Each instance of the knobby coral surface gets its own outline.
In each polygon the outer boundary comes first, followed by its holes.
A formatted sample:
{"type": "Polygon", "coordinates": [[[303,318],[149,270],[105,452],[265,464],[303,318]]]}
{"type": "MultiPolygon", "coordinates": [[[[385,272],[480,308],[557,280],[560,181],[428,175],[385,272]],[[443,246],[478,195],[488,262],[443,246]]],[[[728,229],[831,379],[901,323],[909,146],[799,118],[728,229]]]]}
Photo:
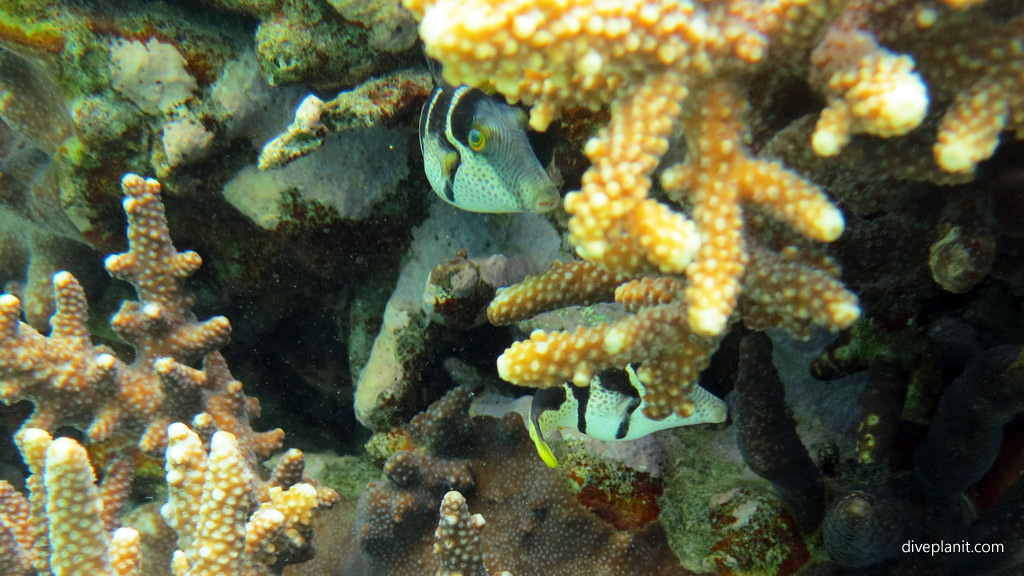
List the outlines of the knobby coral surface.
{"type": "MultiPolygon", "coordinates": [[[[447,82],[490,87],[511,101],[531,105],[530,124],[540,130],[581,108],[610,110],[610,121],[583,148],[591,163],[579,189],[565,196],[570,241],[584,261],[628,279],[660,277],[677,284],[674,296],[662,289],[649,297],[665,308],[645,312],[659,316],[616,329],[605,327],[575,333],[535,333],[529,341],[515,345],[498,362],[503,377],[514,383],[547,387],[564,378],[583,386],[598,369],[627,360],[644,362],[641,378],[661,397],[656,413],[688,412],[686,393],[731,322],[740,317],[756,328],[779,326],[806,337],[815,325],[835,331],[850,326],[861,314],[856,298],[838,282],[839,269],[810,244],[837,240],[845,228],[842,213],[816,185],[778,163],[756,157],[746,122],[747,94],[764,71],[785,70],[803,77],[826,97],[826,106],[805,146],[824,156],[836,155],[857,133],[893,139],[929,131],[926,115],[954,95],[936,136],[934,165],[948,172],[969,172],[992,153],[1003,128],[1017,130],[1022,70],[1019,14],[1006,23],[977,6],[875,0],[791,2],[691,2],[676,0],[607,2],[408,0],[404,3],[420,20],[420,32],[428,54],[441,62],[447,82]],[[680,130],[686,143],[686,160],[663,171],[660,197],[651,177],[680,130]],[[988,31],[986,38],[963,36],[971,25],[988,31]],[[659,343],[652,347],[635,340],[640,333],[659,343]],[[660,324],[665,334],[654,336],[654,324],[660,324]]],[[[491,319],[504,324],[528,316],[499,311],[513,299],[532,314],[550,306],[530,303],[536,292],[523,288],[497,297],[491,319]]],[[[544,278],[549,289],[569,291],[568,303],[588,303],[586,279],[559,281],[554,270],[544,278]]]]}
{"type": "Polygon", "coordinates": [[[196,252],[178,253],[170,239],[158,181],[129,174],[122,181],[128,225],[129,251],[106,258],[108,272],[133,284],[140,300],[124,302],[110,324],[136,351],[131,363],[121,360],[109,347],[93,344],[87,325],[88,305],[81,285],[66,271],[53,276],[57,307],[48,337],[19,321],[21,301],[9,294],[0,295],[0,396],[6,402],[31,401],[36,409],[15,436],[32,476],[27,481],[30,493],[27,501],[4,482],[0,488],[6,506],[0,522],[0,554],[18,574],[70,574],[85,567],[89,573],[122,576],[138,573],[140,541],[134,529],[114,531],[131,484],[131,458],[113,460],[99,489],[85,447],[67,437],[53,441],[48,431],[67,426],[81,428],[90,446],[115,437],[151,453],[167,451],[167,480],[171,495],[163,516],[180,537],[173,567],[176,576],[274,574],[287,564],[304,561],[313,555],[311,517],[315,509],[333,506],[339,496],[306,477],[302,453],[295,449],[283,454],[267,480],[261,479],[261,462],[280,449],[284,431],[256,433],[248,422],[259,414],[259,402],[245,395],[217,348],[226,344],[231,326],[223,316],[200,323],[190,309],[194,300],[183,283],[202,263],[196,252]],[[191,422],[195,432],[180,422],[191,422]]]}
{"type": "Polygon", "coordinates": [[[200,437],[183,424],[175,422],[169,429],[170,442],[167,452],[166,466],[169,491],[168,502],[161,510],[162,516],[177,533],[179,550],[174,553],[172,568],[175,576],[214,576],[220,574],[255,576],[276,574],[284,564],[309,559],[312,548],[312,518],[314,510],[331,503],[319,500],[317,488],[303,481],[261,490],[259,482],[247,465],[237,439],[229,432],[216,432],[211,439],[208,454],[200,437]]]}
{"type": "Polygon", "coordinates": [[[75,440],[68,438],[53,439],[47,432],[39,429],[27,429],[19,437],[19,447],[32,474],[26,482],[30,490],[27,498],[6,482],[0,482],[0,501],[3,505],[0,517],[0,558],[6,571],[14,576],[61,574],[94,574],[98,576],[139,576],[141,567],[140,534],[132,528],[120,528],[110,531],[104,520],[104,511],[110,508],[118,509],[127,495],[127,485],[122,485],[116,490],[109,490],[107,485],[118,484],[109,473],[102,488],[97,487],[94,472],[85,449],[75,440]]]}
{"type": "MultiPolygon", "coordinates": [[[[658,416],[691,410],[686,395],[729,323],[746,283],[762,306],[756,313],[797,319],[783,325],[816,323],[834,330],[848,326],[860,315],[856,299],[835,280],[836,272],[757,245],[748,229],[749,212],[783,222],[807,239],[830,242],[843,232],[843,216],[816,186],[777,163],[758,160],[749,149],[742,92],[730,76],[763,63],[773,36],[785,36],[792,45],[807,45],[822,31],[823,15],[835,11],[829,3],[802,5],[726,2],[699,4],[684,2],[555,3],[475,2],[442,1],[405,3],[422,17],[421,32],[428,54],[443,62],[446,81],[479,85],[489,82],[510,100],[531,103],[531,125],[543,130],[562,112],[573,107],[610,108],[611,122],[586,144],[585,151],[592,164],[583,177],[581,190],[566,196],[570,241],[589,264],[640,283],[631,290],[643,295],[654,282],[644,277],[661,273],[660,289],[632,309],[648,308],[625,324],[588,330],[587,334],[539,334],[509,350],[498,363],[503,377],[515,383],[548,386],[569,377],[584,386],[595,371],[627,361],[643,362],[640,377],[650,387],[651,409],[658,416]],[[682,127],[688,148],[686,161],[666,171],[661,182],[672,203],[651,198],[652,176],[677,127],[682,127]],[[810,304],[812,292],[824,306],[810,304]],[[690,206],[689,217],[679,206],[690,206]]],[[[504,324],[524,316],[498,311],[510,300],[530,301],[532,290],[498,295],[491,319],[504,324]]],[[[589,291],[580,283],[557,283],[574,295],[589,291]]],[[[522,309],[534,313],[545,307],[526,305],[522,309]]]]}
{"type": "Polygon", "coordinates": [[[111,327],[136,350],[131,363],[120,359],[109,347],[93,344],[88,329],[88,304],[81,286],[71,274],[60,272],[53,277],[57,307],[48,337],[20,321],[20,301],[12,295],[0,295],[0,397],[6,404],[29,399],[36,409],[23,426],[54,430],[61,425],[81,428],[92,442],[107,440],[116,434],[134,440],[143,451],[161,453],[166,446],[166,427],[174,421],[191,421],[194,414],[209,413],[218,427],[246,439],[247,458],[255,464],[280,448],[284,431],[254,433],[248,422],[259,415],[259,401],[246,397],[217,350],[228,342],[231,326],[223,315],[200,322],[191,310],[194,299],[183,283],[203,262],[196,252],[178,252],[171,242],[157,181],[128,174],[123,181],[124,207],[129,219],[129,251],[107,257],[106,266],[111,275],[134,285],[139,301],[125,301],[111,320],[111,327]]]}

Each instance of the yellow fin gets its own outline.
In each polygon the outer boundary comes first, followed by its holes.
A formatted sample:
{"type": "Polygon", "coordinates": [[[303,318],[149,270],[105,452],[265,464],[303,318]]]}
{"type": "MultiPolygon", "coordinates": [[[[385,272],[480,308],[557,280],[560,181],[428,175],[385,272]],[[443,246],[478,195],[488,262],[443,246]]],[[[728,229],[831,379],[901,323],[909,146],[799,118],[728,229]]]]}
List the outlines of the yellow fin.
{"type": "Polygon", "coordinates": [[[447,175],[449,174],[455,165],[458,161],[459,157],[458,153],[454,151],[447,153],[442,159],[443,174],[447,175]]]}
{"type": "Polygon", "coordinates": [[[539,430],[534,426],[532,419],[527,419],[527,426],[530,438],[534,443],[540,457],[549,467],[554,468],[558,467],[558,461],[550,447],[543,437],[539,430]]]}

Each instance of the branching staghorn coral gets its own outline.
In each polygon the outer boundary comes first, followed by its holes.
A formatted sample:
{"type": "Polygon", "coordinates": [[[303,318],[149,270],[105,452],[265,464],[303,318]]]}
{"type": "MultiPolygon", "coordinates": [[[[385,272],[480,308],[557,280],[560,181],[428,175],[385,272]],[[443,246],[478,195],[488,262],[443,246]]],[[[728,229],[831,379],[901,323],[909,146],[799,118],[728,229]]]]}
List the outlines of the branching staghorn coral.
{"type": "MultiPolygon", "coordinates": [[[[460,492],[453,490],[445,494],[440,506],[438,527],[435,533],[436,540],[434,550],[441,564],[436,576],[488,576],[489,572],[483,562],[483,553],[481,545],[481,533],[486,523],[481,514],[470,514],[464,497],[460,492]]],[[[513,576],[508,571],[502,571],[497,576],[513,576]]]]}
{"type": "Polygon", "coordinates": [[[246,397],[217,350],[228,342],[231,324],[222,315],[200,323],[191,310],[193,298],[184,287],[184,280],[198,269],[202,262],[196,252],[178,252],[171,243],[157,181],[127,174],[122,183],[128,220],[129,252],[108,257],[105,263],[110,274],[133,284],[140,300],[126,301],[110,321],[113,329],[137,350],[132,363],[121,361],[107,346],[93,345],[87,328],[88,306],[82,287],[70,273],[57,273],[53,279],[57,310],[51,320],[52,334],[44,336],[20,320],[20,301],[12,295],[0,295],[0,398],[6,403],[29,399],[36,409],[24,426],[52,430],[65,424],[82,428],[91,442],[99,442],[117,434],[137,440],[141,450],[162,453],[166,443],[166,426],[175,421],[190,421],[195,414],[209,411],[218,427],[245,439],[246,450],[253,465],[279,449],[284,431],[254,432],[247,422],[260,414],[257,400],[246,397]]]}
{"type": "MultiPolygon", "coordinates": [[[[845,11],[841,20],[829,30],[812,55],[813,68],[810,80],[828,96],[828,104],[821,114],[811,141],[815,152],[823,156],[835,156],[847,145],[854,134],[865,133],[883,137],[903,135],[918,127],[924,119],[929,103],[927,88],[914,67],[914,60],[906,55],[898,55],[881,46],[873,35],[864,29],[863,15],[854,7],[845,11]]],[[[871,2],[858,2],[866,6],[871,2]]]]}
{"type": "MultiPolygon", "coordinates": [[[[421,32],[428,54],[442,62],[446,81],[478,85],[489,82],[509,100],[531,104],[531,126],[544,130],[562,110],[574,107],[611,108],[611,123],[585,146],[592,165],[583,178],[582,190],[567,195],[565,208],[573,216],[569,223],[570,239],[581,257],[616,271],[635,273],[657,269],[664,273],[686,274],[702,295],[721,290],[723,303],[707,302],[698,294],[688,295],[691,329],[707,337],[723,333],[742,269],[743,248],[732,225],[725,235],[711,226],[724,210],[737,215],[742,184],[715,192],[713,202],[719,211],[695,211],[696,225],[682,213],[648,197],[651,174],[668,148],[670,136],[684,114],[699,119],[699,114],[685,111],[695,92],[730,92],[729,84],[716,79],[732,70],[752,69],[765,59],[770,37],[783,32],[806,43],[816,37],[833,6],[828,2],[794,5],[784,2],[761,5],[733,2],[694,4],[679,1],[590,3],[586,2],[481,2],[470,6],[455,0],[409,1],[405,5],[422,16],[421,32]],[[728,276],[724,287],[702,279],[716,264],[709,253],[698,253],[698,245],[717,243],[733,257],[714,272],[728,276]]],[[[702,97],[691,107],[718,110],[730,124],[740,123],[713,158],[702,158],[697,165],[708,179],[693,183],[677,178],[679,186],[691,187],[690,198],[706,196],[720,183],[749,174],[753,185],[792,184],[799,180],[780,167],[729,161],[745,157],[739,101],[718,102],[714,97],[702,97]]],[[[805,184],[801,198],[776,198],[778,205],[790,201],[786,220],[806,222],[801,231],[818,240],[832,241],[842,232],[842,216],[811,184],[805,184]]],[[[702,126],[686,135],[692,147],[704,135],[702,126]]]]}
{"type": "MultiPolygon", "coordinates": [[[[313,511],[331,503],[320,500],[316,486],[302,482],[265,486],[253,474],[233,434],[216,431],[211,440],[208,456],[199,437],[181,422],[170,426],[166,465],[169,496],[162,515],[178,535],[178,549],[171,567],[175,576],[262,575],[278,574],[282,565],[308,559],[311,549],[313,511]]],[[[28,479],[29,494],[27,498],[5,482],[0,483],[0,557],[14,576],[93,574],[97,576],[136,576],[141,574],[142,559],[139,533],[131,528],[118,528],[107,521],[107,510],[119,510],[130,489],[120,473],[108,471],[99,488],[85,448],[71,438],[54,439],[41,429],[26,429],[19,436],[19,446],[32,474],[28,479]]],[[[294,466],[294,459],[285,457],[274,472],[277,480],[290,476],[284,469],[294,466]]]]}
{"type": "MultiPolygon", "coordinates": [[[[570,238],[579,256],[612,272],[638,277],[653,271],[688,279],[682,299],[691,337],[715,338],[725,332],[747,278],[747,261],[771,262],[769,277],[813,283],[803,267],[794,267],[786,244],[776,256],[753,245],[743,202],[756,204],[812,240],[833,241],[843,232],[843,216],[815,187],[781,167],[756,160],[746,149],[742,90],[764,63],[811,70],[809,81],[825,93],[829,102],[809,143],[821,155],[835,154],[858,132],[892,139],[923,127],[929,106],[951,96],[955,101],[942,120],[934,153],[941,170],[968,173],[994,150],[1000,130],[1019,130],[1020,85],[1024,75],[1020,13],[1004,21],[973,2],[928,3],[880,0],[751,3],[731,0],[698,3],[682,1],[552,2],[406,0],[405,4],[421,19],[420,31],[429,55],[441,61],[447,82],[491,86],[510,101],[531,104],[531,126],[543,130],[563,112],[577,107],[610,109],[611,121],[583,150],[593,164],[583,177],[582,189],[566,196],[570,238]],[[661,183],[678,205],[692,208],[693,221],[673,206],[650,198],[651,178],[677,124],[683,124],[689,156],[685,165],[667,170],[661,183]]],[[[552,343],[537,343],[541,356],[503,357],[498,367],[515,382],[550,385],[547,379],[570,375],[580,385],[594,372],[592,362],[613,362],[609,351],[622,352],[616,339],[598,360],[569,359],[542,377],[552,343]]],[[[831,295],[824,314],[809,322],[809,310],[776,310],[775,319],[805,336],[815,324],[835,329],[850,325],[860,313],[851,296],[834,280],[835,268],[827,263],[814,274],[831,295]]],[[[754,299],[763,303],[787,299],[797,288],[784,282],[765,282],[754,299]]],[[[700,363],[672,361],[678,377],[700,363]]],[[[597,332],[588,341],[574,340],[580,351],[595,349],[597,332]]],[[[667,371],[649,364],[649,375],[667,371]]]]}
{"type": "MultiPolygon", "coordinates": [[[[614,327],[585,328],[576,334],[539,334],[507,351],[498,362],[503,377],[517,384],[549,386],[566,377],[583,386],[598,370],[628,361],[644,362],[638,374],[648,387],[649,409],[660,416],[693,409],[685,396],[726,330],[744,287],[758,286],[748,317],[758,327],[782,324],[805,336],[813,324],[836,330],[850,325],[860,314],[855,298],[835,280],[836,270],[792,257],[795,249],[772,255],[775,246],[756,246],[742,203],[747,203],[812,240],[831,242],[841,235],[844,225],[842,215],[817,187],[779,165],[753,158],[743,117],[746,107],[737,78],[765,62],[772,44],[778,42],[780,54],[807,54],[838,12],[839,3],[828,1],[806,3],[690,2],[670,0],[655,2],[461,2],[457,0],[407,0],[405,5],[422,18],[420,32],[429,55],[441,61],[448,83],[489,84],[506,98],[532,105],[530,125],[543,131],[561,112],[575,107],[610,108],[611,122],[584,146],[591,165],[582,178],[582,189],[566,196],[570,241],[585,261],[636,282],[658,272],[675,287],[632,310],[637,313],[614,327]],[[661,182],[674,204],[650,198],[651,177],[678,126],[682,126],[688,147],[686,163],[666,170],[661,182]],[[767,312],[775,322],[753,320],[767,312]],[[811,292],[823,299],[809,307],[811,292]],[[693,219],[678,207],[690,207],[693,219]]],[[[563,287],[574,301],[590,289],[578,283],[563,287]]],[[[516,293],[524,303],[534,296],[518,290],[496,300],[498,308],[516,293]]],[[[512,315],[491,320],[506,324],[523,316],[512,315]]],[[[526,304],[534,313],[548,306],[526,304]]],[[[633,290],[643,293],[649,285],[636,285],[633,290]]]]}
{"type": "Polygon", "coordinates": [[[979,162],[993,156],[1002,131],[1010,132],[1018,139],[1024,138],[1024,14],[1019,7],[987,7],[979,2],[887,0],[853,0],[814,52],[812,81],[829,96],[830,103],[821,116],[813,139],[814,151],[826,156],[834,155],[848,142],[851,134],[862,132],[887,137],[902,135],[921,125],[929,105],[942,114],[933,149],[934,162],[946,172],[972,175],[979,162]]]}
{"type": "Polygon", "coordinates": [[[108,489],[108,484],[118,484],[117,474],[107,476],[102,487],[97,487],[93,470],[85,449],[75,440],[68,438],[53,439],[50,434],[40,429],[30,428],[23,431],[18,438],[19,447],[32,475],[26,481],[29,491],[27,499],[6,482],[0,482],[0,555],[5,571],[13,576],[88,574],[99,576],[136,576],[141,574],[140,536],[136,530],[129,528],[114,529],[103,520],[108,508],[118,509],[128,492],[128,486],[123,484],[117,489],[108,489]]]}
{"type": "MultiPolygon", "coordinates": [[[[488,309],[488,317],[494,325],[509,324],[552,309],[570,305],[586,305],[614,299],[630,313],[614,323],[550,333],[535,331],[528,340],[513,344],[498,360],[498,375],[511,383],[541,387],[557,386],[566,381],[585,387],[599,371],[632,363],[642,364],[636,372],[646,387],[647,416],[660,419],[674,412],[686,417],[695,409],[688,395],[722,338],[700,336],[689,329],[684,280],[671,276],[624,277],[587,262],[556,263],[549,272],[529,277],[519,284],[500,290],[488,309]]],[[[788,259],[758,247],[746,269],[739,301],[739,315],[750,328],[781,326],[798,336],[806,336],[819,326],[842,327],[829,324],[829,306],[856,309],[856,297],[844,289],[827,269],[818,268],[792,250],[788,259]]]]}
{"type": "MultiPolygon", "coordinates": [[[[700,246],[695,259],[686,269],[690,328],[702,335],[721,334],[734,308],[745,266],[753,251],[745,247],[753,235],[745,230],[743,204],[755,206],[808,239],[829,242],[838,238],[844,227],[843,216],[818,187],[787,170],[781,164],[755,159],[743,143],[747,138],[742,116],[746,105],[729,83],[711,84],[696,110],[687,115],[684,125],[689,150],[686,163],[667,169],[662,178],[663,187],[680,203],[687,202],[693,205],[693,215],[701,235],[700,246]]],[[[833,330],[846,327],[859,317],[859,308],[849,295],[822,299],[826,307],[824,317],[815,320],[833,330]]]]}
{"type": "Polygon", "coordinates": [[[312,549],[312,515],[314,510],[330,503],[320,501],[317,488],[301,481],[287,486],[272,486],[261,494],[258,480],[249,468],[236,438],[228,432],[216,432],[211,439],[208,453],[203,448],[203,441],[184,424],[174,423],[168,429],[169,441],[166,461],[167,481],[169,489],[168,501],[161,510],[162,516],[177,533],[179,550],[175,552],[171,567],[175,576],[210,576],[221,575],[254,576],[276,574],[284,564],[307,559],[312,549]]]}
{"type": "MultiPolygon", "coordinates": [[[[174,449],[168,458],[168,483],[189,493],[178,493],[167,519],[182,534],[183,560],[176,561],[175,574],[194,576],[213,574],[194,555],[212,546],[241,552],[227,562],[241,574],[272,574],[287,564],[304,561],[312,555],[310,515],[314,509],[330,507],[339,499],[335,491],[317,485],[305,476],[302,452],[293,449],[283,454],[267,481],[260,480],[261,462],[280,449],[284,431],[256,433],[248,422],[259,415],[259,402],[246,396],[217,348],[226,344],[231,326],[223,316],[200,323],[191,310],[193,299],[183,282],[202,264],[195,252],[178,253],[171,242],[157,181],[130,174],[123,179],[130,251],[106,258],[109,273],[134,285],[140,301],[125,301],[110,322],[116,331],[137,350],[130,365],[117,357],[109,347],[92,344],[87,326],[88,306],[82,287],[69,272],[55,274],[53,281],[57,304],[49,337],[20,322],[20,300],[9,294],[0,295],[0,398],[6,402],[33,401],[36,410],[16,435],[33,475],[28,482],[33,499],[41,498],[45,446],[35,440],[49,434],[35,427],[80,426],[91,443],[117,436],[148,452],[162,452],[171,433],[174,449]],[[203,494],[210,509],[218,509],[223,503],[208,496],[238,490],[235,514],[227,518],[222,511],[202,516],[203,494]],[[213,456],[207,459],[200,436],[212,444],[213,456]],[[215,463],[220,466],[213,477],[203,476],[215,463]],[[196,433],[188,429],[180,420],[190,421],[196,433]],[[229,520],[239,516],[240,527],[229,520]]],[[[105,538],[104,529],[115,526],[120,509],[114,496],[128,493],[131,472],[115,462],[105,476],[103,490],[113,495],[108,504],[95,506],[99,520],[85,522],[105,538]]],[[[1,556],[24,566],[26,557],[40,574],[49,574],[37,563],[50,561],[50,552],[36,544],[25,555],[7,550],[27,550],[18,531],[0,529],[1,556]]],[[[43,509],[30,501],[37,517],[54,521],[56,507],[43,509]]],[[[84,449],[76,444],[82,463],[75,474],[92,473],[84,449]]],[[[129,572],[103,572],[97,565],[95,573],[121,575],[129,572]]],[[[62,439],[52,443],[63,446],[73,441],[62,439]]]]}
{"type": "MultiPolygon", "coordinates": [[[[488,312],[493,324],[506,324],[567,304],[586,304],[609,299],[612,293],[633,315],[609,327],[582,328],[575,333],[533,334],[529,341],[515,344],[498,360],[499,375],[512,383],[551,387],[567,380],[584,387],[598,371],[632,362],[643,363],[638,374],[646,385],[649,416],[659,418],[675,412],[685,416],[693,409],[687,394],[709,362],[734,309],[752,329],[780,326],[803,338],[819,327],[840,331],[859,318],[857,299],[839,283],[836,266],[811,248],[805,238],[828,238],[842,227],[842,217],[816,187],[773,163],[754,159],[745,151],[741,101],[727,84],[715,84],[698,100],[705,105],[685,118],[690,145],[688,162],[666,170],[661,181],[671,195],[694,206],[694,214],[701,236],[695,259],[686,269],[687,282],[678,274],[649,275],[609,270],[597,263],[558,265],[545,275],[498,293],[488,312]],[[758,208],[741,209],[741,200],[758,208]],[[786,221],[791,229],[784,229],[775,221],[786,221]]],[[[649,242],[655,254],[672,243],[653,239],[649,242]]],[[[651,201],[649,205],[673,215],[664,205],[651,201]]]]}

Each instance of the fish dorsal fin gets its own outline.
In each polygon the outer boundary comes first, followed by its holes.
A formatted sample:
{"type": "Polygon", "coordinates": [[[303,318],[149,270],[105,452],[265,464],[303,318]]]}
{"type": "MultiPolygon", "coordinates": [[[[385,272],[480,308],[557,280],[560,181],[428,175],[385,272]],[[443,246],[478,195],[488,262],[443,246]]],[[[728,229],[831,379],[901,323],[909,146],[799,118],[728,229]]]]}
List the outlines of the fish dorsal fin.
{"type": "Polygon", "coordinates": [[[442,64],[427,54],[425,45],[422,52],[427,65],[427,68],[435,85],[440,86],[445,85],[442,75],[442,64]]]}
{"type": "Polygon", "coordinates": [[[565,439],[565,437],[562,433],[561,429],[556,428],[545,436],[545,441],[554,460],[554,466],[548,465],[552,467],[557,467],[558,463],[565,460],[568,450],[568,444],[565,439]]]}

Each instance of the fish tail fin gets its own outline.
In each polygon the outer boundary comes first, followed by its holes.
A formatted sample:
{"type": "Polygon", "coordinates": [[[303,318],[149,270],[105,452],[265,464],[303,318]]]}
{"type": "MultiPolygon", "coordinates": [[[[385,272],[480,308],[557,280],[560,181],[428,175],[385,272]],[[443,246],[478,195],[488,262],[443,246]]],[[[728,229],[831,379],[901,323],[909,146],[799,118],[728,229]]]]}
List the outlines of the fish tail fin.
{"type": "Polygon", "coordinates": [[[695,385],[690,394],[691,399],[695,405],[694,415],[692,417],[696,423],[720,423],[726,421],[728,414],[728,409],[726,403],[699,385],[695,385]]]}
{"type": "Polygon", "coordinates": [[[469,412],[470,418],[487,417],[499,419],[513,412],[520,414],[524,421],[529,420],[529,407],[532,397],[526,396],[516,399],[492,393],[486,393],[475,396],[470,405],[469,412]]]}

